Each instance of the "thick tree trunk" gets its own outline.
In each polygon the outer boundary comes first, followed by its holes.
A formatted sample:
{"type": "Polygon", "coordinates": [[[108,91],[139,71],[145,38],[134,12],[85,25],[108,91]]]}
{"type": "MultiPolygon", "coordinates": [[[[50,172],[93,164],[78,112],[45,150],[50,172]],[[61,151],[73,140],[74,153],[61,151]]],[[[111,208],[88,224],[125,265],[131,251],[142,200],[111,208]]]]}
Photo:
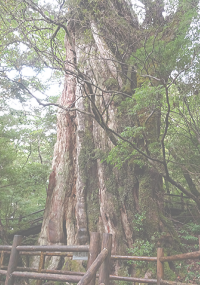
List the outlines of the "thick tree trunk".
{"type": "MultiPolygon", "coordinates": [[[[131,247],[134,241],[134,214],[141,210],[148,211],[147,215],[149,218],[149,234],[158,228],[157,194],[162,186],[160,179],[155,174],[151,174],[150,170],[146,169],[139,173],[134,169],[134,165],[126,165],[121,171],[117,170],[110,166],[105,162],[101,162],[104,156],[113,146],[105,132],[98,124],[89,117],[81,113],[71,114],[59,111],[58,115],[57,132],[57,141],[54,151],[54,158],[52,168],[52,173],[50,174],[45,213],[40,239],[40,244],[48,244],[63,243],[72,244],[76,243],[83,244],[89,242],[89,231],[96,231],[105,232],[113,234],[113,253],[118,253],[125,252],[127,246],[131,247]],[[67,238],[64,234],[63,224],[66,229],[67,238]],[[152,228],[152,221],[155,226],[152,228]]],[[[75,101],[75,93],[76,95],[76,107],[89,112],[89,104],[84,97],[82,87],[75,84],[74,78],[66,76],[65,87],[60,101],[64,106],[75,101]]],[[[112,115],[109,119],[109,125],[116,129],[115,115],[116,111],[112,105],[109,111],[112,115]]]]}
{"type": "MultiPolygon", "coordinates": [[[[73,244],[82,244],[89,243],[89,232],[94,231],[110,233],[113,235],[112,250],[113,254],[121,254],[126,252],[127,248],[132,246],[138,232],[134,230],[135,224],[134,217],[135,213],[144,213],[146,217],[145,223],[146,229],[145,234],[150,237],[156,231],[161,230],[161,223],[159,217],[160,205],[157,201],[162,201],[162,179],[149,167],[139,167],[133,162],[126,163],[119,171],[112,166],[102,161],[114,145],[106,129],[102,128],[101,124],[92,117],[79,112],[66,112],[59,110],[57,120],[57,140],[54,151],[54,156],[47,195],[46,206],[42,228],[39,240],[40,244],[56,244],[60,243],[73,244]]],[[[97,29],[93,22],[92,27],[94,41],[93,46],[93,51],[99,59],[99,54],[108,60],[95,60],[87,58],[87,45],[75,46],[73,26],[70,31],[71,41],[67,37],[65,42],[66,50],[66,70],[74,72],[74,64],[84,66],[82,72],[93,79],[94,83],[105,89],[104,82],[109,78],[114,79],[121,88],[123,83],[118,73],[118,69],[105,43],[100,40],[97,29]],[[95,79],[93,74],[95,70],[95,79]]],[[[91,94],[87,97],[86,90],[89,86],[84,86],[71,75],[67,73],[63,92],[59,103],[66,107],[74,105],[78,109],[88,113],[93,112],[93,101],[102,113],[105,103],[110,101],[111,94],[107,93],[104,97],[91,94]]],[[[128,119],[118,117],[116,104],[112,103],[103,117],[109,128],[119,131],[124,127],[128,119]]],[[[117,263],[112,271],[118,271],[117,263]]]]}

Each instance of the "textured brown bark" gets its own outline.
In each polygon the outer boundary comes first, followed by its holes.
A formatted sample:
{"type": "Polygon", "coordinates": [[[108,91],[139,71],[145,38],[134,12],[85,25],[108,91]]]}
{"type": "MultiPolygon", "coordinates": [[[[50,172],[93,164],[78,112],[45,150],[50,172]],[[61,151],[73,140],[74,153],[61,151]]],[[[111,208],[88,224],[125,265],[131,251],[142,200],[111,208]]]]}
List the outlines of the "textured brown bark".
{"type": "MultiPolygon", "coordinates": [[[[49,178],[49,185],[47,193],[46,209],[45,210],[42,228],[39,241],[41,245],[50,244],[66,243],[66,238],[63,229],[63,222],[66,221],[66,227],[68,230],[68,244],[75,244],[75,224],[73,224],[73,215],[75,212],[75,203],[76,197],[75,192],[76,174],[76,138],[75,140],[76,125],[74,120],[75,116],[74,112],[69,113],[59,109],[57,117],[57,142],[54,149],[54,157],[52,165],[52,172],[49,178]]],[[[70,74],[66,74],[65,79],[64,89],[58,103],[67,106],[71,106],[75,103],[76,82],[75,78],[70,74]]],[[[71,32],[73,43],[70,43],[66,36],[65,42],[66,52],[66,57],[71,63],[75,63],[73,28],[73,25],[71,28],[71,32]]],[[[66,69],[73,71],[73,65],[66,63],[66,69]]]]}
{"type": "MultiPolygon", "coordinates": [[[[85,244],[89,242],[89,231],[98,231],[101,233],[109,233],[113,235],[112,250],[112,254],[125,252],[127,246],[131,247],[135,239],[134,230],[134,213],[144,210],[150,200],[156,200],[156,191],[159,191],[162,184],[158,177],[148,169],[144,170],[138,170],[134,164],[130,165],[125,165],[125,168],[119,171],[105,162],[101,162],[103,155],[112,149],[113,145],[108,136],[107,132],[96,121],[80,112],[72,113],[74,112],[66,113],[63,111],[58,111],[57,136],[57,141],[54,151],[54,158],[52,166],[52,172],[49,178],[49,185],[47,195],[46,207],[40,239],[40,244],[54,244],[63,243],[72,244],[76,243],[81,244],[85,244]],[[65,222],[67,237],[64,235],[63,222],[65,222]]],[[[70,75],[66,75],[64,89],[59,103],[65,106],[75,105],[79,110],[90,112],[92,111],[91,102],[85,97],[85,91],[82,85],[78,83],[74,77],[70,75]]],[[[111,53],[107,51],[107,47],[97,35],[96,27],[93,23],[92,26],[96,45],[93,52],[98,52],[104,57],[110,57],[111,65],[109,65],[109,61],[105,64],[103,60],[99,60],[95,68],[98,84],[103,83],[107,77],[118,79],[119,85],[123,84],[119,76],[116,65],[112,63],[112,57],[111,53]]],[[[81,51],[76,45],[76,50],[72,47],[67,38],[65,42],[67,53],[67,62],[72,62],[83,63],[88,75],[91,71],[89,67],[93,62],[87,58],[83,51],[87,52],[87,46],[81,46],[81,51]]],[[[116,121],[117,112],[116,105],[111,103],[108,110],[109,117],[105,112],[104,119],[107,120],[108,127],[117,131],[121,126],[118,118],[116,121]]],[[[152,230],[158,229],[158,215],[156,203],[154,201],[155,207],[153,211],[149,206],[147,215],[154,220],[155,225],[152,230]]],[[[103,106],[102,97],[96,96],[95,102],[103,112],[103,106]]],[[[65,68],[74,71],[73,65],[68,64],[65,68]]],[[[104,94],[104,100],[109,100],[110,94],[104,94]]],[[[123,118],[123,125],[127,118],[123,118]]],[[[73,29],[69,32],[73,35],[73,29]]]]}

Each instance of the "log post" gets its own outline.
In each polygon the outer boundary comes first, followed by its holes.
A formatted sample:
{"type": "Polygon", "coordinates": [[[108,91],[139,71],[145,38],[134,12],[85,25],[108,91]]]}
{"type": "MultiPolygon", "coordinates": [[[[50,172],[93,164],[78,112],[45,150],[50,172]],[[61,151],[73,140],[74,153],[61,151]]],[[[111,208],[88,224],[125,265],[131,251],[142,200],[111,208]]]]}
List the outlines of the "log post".
{"type": "Polygon", "coordinates": [[[157,285],[160,285],[160,280],[164,278],[164,264],[160,261],[160,257],[163,257],[164,256],[164,252],[163,248],[157,248],[157,285]]]}
{"type": "MultiPolygon", "coordinates": [[[[40,260],[38,269],[38,273],[41,273],[42,271],[43,268],[44,270],[45,258],[45,254],[42,250],[40,257],[40,260]]],[[[42,280],[38,280],[36,284],[37,285],[41,285],[42,284],[42,280]]]]}
{"type": "Polygon", "coordinates": [[[101,265],[105,260],[108,254],[108,251],[105,247],[100,253],[92,264],[89,268],[85,274],[81,279],[77,285],[88,285],[94,277],[95,276],[97,271],[101,265]]]}
{"type": "Polygon", "coordinates": [[[112,244],[112,235],[110,234],[104,233],[103,236],[101,251],[102,250],[105,248],[108,250],[108,254],[106,258],[102,264],[99,271],[99,284],[109,285],[109,281],[110,267],[111,254],[112,244]]]}
{"type": "Polygon", "coordinates": [[[29,255],[25,255],[25,261],[26,267],[29,267],[29,255]]]}
{"type": "Polygon", "coordinates": [[[19,253],[16,247],[21,244],[22,240],[22,236],[18,235],[15,235],[13,241],[12,247],[10,255],[10,257],[8,265],[6,278],[5,285],[13,285],[14,283],[14,276],[13,278],[12,274],[15,270],[17,266],[19,255],[19,253]]]}
{"type": "MultiPolygon", "coordinates": [[[[100,234],[96,232],[91,232],[90,235],[90,241],[89,254],[88,256],[87,271],[89,268],[97,257],[100,251],[100,234]]],[[[89,285],[95,285],[96,277],[96,273],[94,277],[88,284],[89,285]]]]}
{"type": "Polygon", "coordinates": [[[2,266],[3,266],[4,258],[4,251],[1,252],[0,265],[0,270],[2,266]]]}

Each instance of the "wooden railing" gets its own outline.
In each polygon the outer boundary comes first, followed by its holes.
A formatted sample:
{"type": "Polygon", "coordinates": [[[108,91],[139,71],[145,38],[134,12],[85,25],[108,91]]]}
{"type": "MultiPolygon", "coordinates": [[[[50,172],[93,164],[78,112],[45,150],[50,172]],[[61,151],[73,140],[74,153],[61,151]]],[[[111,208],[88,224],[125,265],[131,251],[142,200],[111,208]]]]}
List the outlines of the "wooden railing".
{"type": "Polygon", "coordinates": [[[11,239],[16,235],[22,235],[27,236],[31,234],[36,234],[40,232],[43,218],[43,213],[45,209],[42,209],[31,213],[24,216],[20,215],[19,217],[5,218],[1,218],[2,224],[8,238],[11,239]],[[16,229],[17,226],[17,231],[16,229]]]}
{"type": "Polygon", "coordinates": [[[191,198],[187,196],[183,195],[183,193],[182,193],[179,195],[171,194],[167,193],[163,195],[169,198],[164,199],[164,202],[169,208],[175,205],[177,209],[186,210],[190,207],[193,207],[194,205],[195,204],[188,201],[191,201],[191,198]]]}
{"type": "Polygon", "coordinates": [[[157,257],[137,256],[129,256],[111,255],[112,241],[112,234],[103,234],[101,249],[99,253],[100,243],[100,237],[99,233],[90,233],[90,245],[58,246],[21,246],[22,236],[14,236],[13,245],[11,246],[0,245],[1,256],[0,261],[0,275],[6,275],[5,285],[13,285],[15,277],[35,279],[38,280],[36,285],[41,285],[43,280],[47,280],[69,282],[78,283],[78,285],[94,285],[97,277],[100,285],[109,285],[109,280],[113,280],[144,283],[157,284],[174,285],[178,283],[180,285],[185,283],[183,283],[164,280],[164,262],[188,259],[200,258],[200,251],[193,252],[170,256],[164,256],[164,252],[163,248],[157,248],[157,257]],[[110,275],[109,269],[111,260],[123,260],[142,261],[155,262],[157,265],[157,279],[129,277],[110,275]],[[44,269],[45,261],[45,256],[65,256],[72,257],[72,252],[88,252],[88,261],[86,273],[82,272],[73,272],[61,270],[52,270],[44,269]],[[39,269],[27,267],[18,267],[19,255],[40,255],[39,269]],[[3,265],[5,254],[10,253],[10,256],[8,266],[3,265]],[[98,268],[99,270],[99,274],[97,274],[98,268]]]}

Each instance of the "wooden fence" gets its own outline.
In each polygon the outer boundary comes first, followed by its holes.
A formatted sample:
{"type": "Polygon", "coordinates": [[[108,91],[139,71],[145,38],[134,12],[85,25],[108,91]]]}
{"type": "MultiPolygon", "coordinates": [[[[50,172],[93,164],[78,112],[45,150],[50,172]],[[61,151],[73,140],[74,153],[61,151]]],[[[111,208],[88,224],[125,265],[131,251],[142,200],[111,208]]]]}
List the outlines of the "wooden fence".
{"type": "Polygon", "coordinates": [[[0,219],[3,221],[3,225],[7,231],[14,227],[14,228],[16,227],[12,225],[14,221],[16,226],[17,225],[18,230],[12,230],[8,235],[9,238],[13,238],[15,234],[16,235],[20,235],[27,236],[31,234],[37,234],[41,231],[41,227],[43,218],[43,213],[45,209],[41,209],[41,210],[36,211],[26,215],[27,216],[22,216],[10,218],[0,219]]]}
{"type": "Polygon", "coordinates": [[[164,193],[165,200],[164,198],[165,211],[173,216],[177,216],[181,214],[183,211],[190,212],[190,209],[195,206],[195,204],[191,202],[191,198],[187,196],[183,195],[183,193],[182,193],[179,195],[172,194],[166,193],[165,195],[164,193]]]}
{"type": "Polygon", "coordinates": [[[184,283],[170,281],[164,280],[164,262],[188,259],[200,258],[200,251],[193,252],[170,256],[164,256],[163,248],[157,248],[157,257],[137,256],[129,256],[111,255],[112,241],[112,234],[103,234],[102,243],[100,252],[100,234],[95,232],[96,233],[90,233],[90,245],[58,246],[21,246],[22,236],[14,236],[13,242],[12,246],[0,245],[1,256],[0,261],[0,275],[5,275],[6,277],[5,285],[13,285],[15,277],[35,279],[38,280],[36,285],[41,285],[43,280],[47,280],[69,282],[78,283],[78,285],[94,285],[97,277],[99,280],[99,285],[109,285],[109,280],[113,280],[144,283],[155,284],[175,285],[176,284],[183,285],[184,283]],[[126,277],[110,275],[109,269],[111,260],[121,260],[144,261],[157,263],[157,279],[140,278],[132,277],[126,277]],[[45,261],[45,256],[65,256],[72,257],[72,252],[88,252],[88,260],[86,273],[82,272],[74,272],[59,270],[52,270],[44,269],[45,261]],[[40,260],[38,269],[27,267],[18,267],[19,255],[40,255],[40,260]],[[4,265],[5,254],[9,253],[10,255],[8,266],[4,265]],[[97,274],[98,268],[99,270],[99,274],[97,274]]]}

